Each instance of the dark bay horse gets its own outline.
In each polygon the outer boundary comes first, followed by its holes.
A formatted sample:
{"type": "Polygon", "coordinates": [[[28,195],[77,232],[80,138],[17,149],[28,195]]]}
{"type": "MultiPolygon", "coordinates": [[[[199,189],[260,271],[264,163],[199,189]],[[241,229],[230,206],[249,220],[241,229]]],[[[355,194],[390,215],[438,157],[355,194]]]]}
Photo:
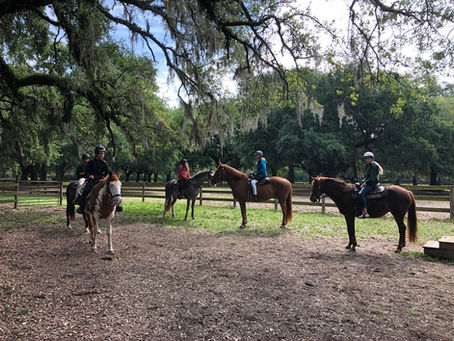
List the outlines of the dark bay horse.
{"type": "MultiPolygon", "coordinates": [[[[410,242],[416,242],[417,238],[417,223],[415,199],[413,193],[399,186],[392,185],[387,187],[386,192],[382,197],[376,199],[368,200],[368,212],[371,218],[379,218],[390,212],[393,216],[399,228],[399,241],[396,252],[401,252],[405,244],[405,237],[406,227],[404,223],[404,217],[408,212],[407,223],[409,228],[408,237],[410,242]]],[[[352,251],[356,250],[357,243],[355,235],[355,216],[359,203],[354,194],[354,185],[343,182],[332,178],[320,177],[315,177],[312,182],[312,190],[310,199],[313,203],[324,194],[331,198],[339,209],[340,213],[344,215],[347,224],[349,239],[348,245],[345,247],[352,251]]]]}
{"type": "MultiPolygon", "coordinates": [[[[248,176],[232,167],[220,163],[217,168],[212,180],[213,184],[223,180],[227,181],[232,191],[233,197],[239,202],[242,215],[242,223],[241,228],[245,228],[247,224],[246,206],[246,202],[249,201],[250,185],[248,181],[248,176]]],[[[281,228],[285,228],[292,219],[292,184],[287,180],[280,177],[270,177],[271,183],[257,186],[258,194],[257,201],[266,201],[272,198],[277,198],[282,209],[283,217],[281,228]]]]}
{"type": "MultiPolygon", "coordinates": [[[[66,190],[66,197],[67,205],[66,210],[67,224],[67,228],[71,229],[71,221],[75,221],[75,204],[73,203],[74,199],[76,196],[78,181],[69,184],[66,190]]],[[[82,215],[83,216],[85,223],[85,230],[88,231],[89,225],[89,221],[84,211],[82,215]]]]}
{"type": "MultiPolygon", "coordinates": [[[[211,184],[211,179],[213,175],[213,171],[212,170],[208,171],[203,171],[198,173],[190,179],[187,182],[184,186],[182,192],[183,196],[186,197],[187,201],[185,220],[187,220],[190,202],[192,202],[191,211],[191,215],[192,219],[195,219],[194,214],[194,206],[201,187],[204,181],[208,180],[210,186],[211,184]]],[[[163,217],[165,217],[167,212],[172,208],[172,217],[175,217],[174,205],[178,198],[179,190],[179,185],[176,179],[173,179],[166,184],[165,190],[166,194],[165,207],[163,217]]]]}

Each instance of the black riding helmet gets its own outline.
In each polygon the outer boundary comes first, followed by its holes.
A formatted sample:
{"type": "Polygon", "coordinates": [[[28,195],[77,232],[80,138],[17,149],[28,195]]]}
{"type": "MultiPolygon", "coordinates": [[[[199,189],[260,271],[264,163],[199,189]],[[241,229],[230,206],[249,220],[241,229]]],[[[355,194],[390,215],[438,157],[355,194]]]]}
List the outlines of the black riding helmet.
{"type": "Polygon", "coordinates": [[[106,152],[106,148],[104,146],[100,145],[96,147],[95,150],[95,155],[97,155],[101,152],[106,152]]]}
{"type": "Polygon", "coordinates": [[[86,153],[84,153],[81,158],[83,160],[88,158],[89,160],[91,158],[90,154],[86,153]]]}
{"type": "Polygon", "coordinates": [[[181,164],[184,165],[187,161],[188,163],[187,159],[182,159],[181,164]]]}

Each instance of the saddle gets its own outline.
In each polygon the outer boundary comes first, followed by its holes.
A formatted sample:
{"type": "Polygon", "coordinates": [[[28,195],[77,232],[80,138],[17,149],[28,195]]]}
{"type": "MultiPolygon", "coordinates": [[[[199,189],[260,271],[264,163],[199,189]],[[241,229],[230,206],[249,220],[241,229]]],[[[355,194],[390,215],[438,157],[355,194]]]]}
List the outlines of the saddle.
{"type": "MultiPolygon", "coordinates": [[[[258,185],[263,185],[271,183],[271,179],[268,177],[265,178],[260,180],[255,184],[258,185]]],[[[248,183],[251,184],[251,180],[255,179],[253,177],[249,177],[248,179],[248,183]]]]}
{"type": "MultiPolygon", "coordinates": [[[[366,200],[370,200],[379,199],[386,196],[388,191],[387,187],[380,185],[382,184],[377,184],[372,191],[373,192],[368,193],[366,197],[366,200]]],[[[359,195],[360,187],[359,183],[355,183],[355,188],[353,196],[354,198],[359,200],[359,195]]]]}

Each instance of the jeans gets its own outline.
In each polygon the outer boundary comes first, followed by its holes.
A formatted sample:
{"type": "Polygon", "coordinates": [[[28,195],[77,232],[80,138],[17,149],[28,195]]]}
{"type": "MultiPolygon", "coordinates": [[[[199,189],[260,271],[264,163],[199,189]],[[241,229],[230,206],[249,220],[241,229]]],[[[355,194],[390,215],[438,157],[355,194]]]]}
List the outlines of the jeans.
{"type": "Polygon", "coordinates": [[[366,198],[367,194],[373,191],[373,187],[366,185],[359,191],[360,199],[362,207],[367,209],[367,202],[366,198]]]}
{"type": "Polygon", "coordinates": [[[256,179],[252,179],[254,180],[251,180],[252,191],[254,196],[258,195],[257,194],[257,189],[256,185],[258,181],[259,182],[260,181],[256,179]]]}

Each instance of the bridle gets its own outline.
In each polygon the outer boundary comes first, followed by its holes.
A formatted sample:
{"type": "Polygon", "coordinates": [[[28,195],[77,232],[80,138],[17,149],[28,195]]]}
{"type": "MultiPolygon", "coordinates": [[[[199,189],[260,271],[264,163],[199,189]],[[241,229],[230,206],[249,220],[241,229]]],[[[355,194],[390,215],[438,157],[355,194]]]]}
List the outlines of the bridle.
{"type": "Polygon", "coordinates": [[[120,193],[116,194],[112,194],[111,190],[110,189],[110,183],[113,181],[110,181],[106,183],[107,185],[107,192],[112,198],[113,199],[117,197],[121,197],[121,190],[120,193]]]}
{"type": "Polygon", "coordinates": [[[218,173],[219,175],[217,180],[214,180],[214,174],[211,180],[213,184],[217,184],[215,183],[225,181],[224,173],[224,169],[225,169],[223,165],[220,169],[217,169],[221,172],[218,173]]]}

